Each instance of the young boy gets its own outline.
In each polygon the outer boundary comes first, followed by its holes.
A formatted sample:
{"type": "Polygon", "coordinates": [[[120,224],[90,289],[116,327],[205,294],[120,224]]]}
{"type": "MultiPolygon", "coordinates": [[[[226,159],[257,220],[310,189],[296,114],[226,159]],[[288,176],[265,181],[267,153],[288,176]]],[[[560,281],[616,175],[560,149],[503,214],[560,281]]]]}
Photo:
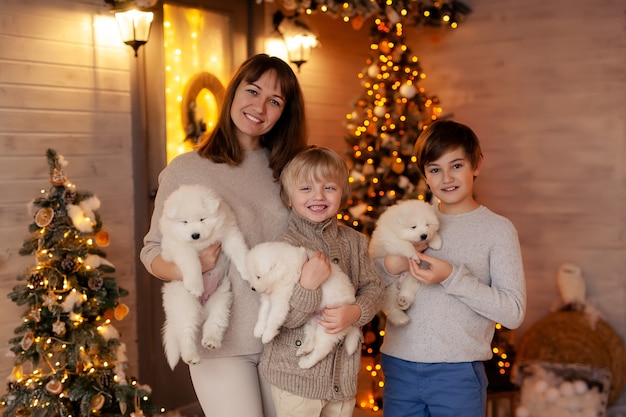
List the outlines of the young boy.
{"type": "Polygon", "coordinates": [[[425,253],[416,252],[421,262],[392,255],[376,260],[385,280],[408,270],[412,278],[424,284],[413,306],[407,312],[411,319],[406,326],[398,327],[387,323],[385,336],[381,350],[383,354],[381,362],[385,379],[383,397],[385,417],[484,417],[486,413],[486,394],[487,380],[482,361],[492,358],[491,343],[496,322],[510,329],[518,327],[524,318],[526,302],[525,281],[517,231],[509,220],[492,212],[473,198],[473,185],[482,165],[482,154],[477,137],[469,127],[453,121],[435,121],[421,134],[415,145],[418,166],[433,194],[439,201],[437,208],[443,247],[439,250],[427,249],[425,253]]]}
{"type": "Polygon", "coordinates": [[[364,235],[338,222],[337,213],[346,202],[350,193],[347,168],[344,161],[334,152],[325,148],[313,147],[299,153],[286,167],[281,174],[281,196],[285,204],[291,209],[288,228],[280,240],[315,251],[303,268],[302,274],[291,300],[291,308],[279,335],[265,346],[261,361],[261,373],[272,384],[272,394],[278,417],[350,417],[354,411],[358,372],[360,368],[360,350],[349,356],[341,342],[331,354],[309,369],[301,369],[298,365],[299,358],[296,353],[304,337],[303,326],[309,317],[317,312],[321,299],[320,285],[330,276],[330,262],[337,263],[350,278],[356,291],[356,303],[321,310],[319,321],[329,333],[337,333],[352,325],[361,327],[369,322],[381,308],[383,287],[377,270],[368,253],[368,245],[364,235]]]}

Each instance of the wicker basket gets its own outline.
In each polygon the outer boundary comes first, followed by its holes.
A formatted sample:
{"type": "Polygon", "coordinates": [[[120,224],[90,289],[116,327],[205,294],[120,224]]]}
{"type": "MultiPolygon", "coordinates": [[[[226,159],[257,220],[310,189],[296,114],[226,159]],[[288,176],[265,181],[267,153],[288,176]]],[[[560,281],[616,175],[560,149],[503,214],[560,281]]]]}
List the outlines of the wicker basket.
{"type": "Polygon", "coordinates": [[[609,405],[618,399],[626,383],[626,350],[620,337],[604,320],[599,319],[593,329],[588,318],[583,312],[572,310],[562,310],[550,314],[533,325],[522,337],[517,348],[516,362],[521,364],[525,361],[534,360],[565,364],[578,364],[598,368],[604,368],[610,371],[611,375],[609,398],[609,405]]]}

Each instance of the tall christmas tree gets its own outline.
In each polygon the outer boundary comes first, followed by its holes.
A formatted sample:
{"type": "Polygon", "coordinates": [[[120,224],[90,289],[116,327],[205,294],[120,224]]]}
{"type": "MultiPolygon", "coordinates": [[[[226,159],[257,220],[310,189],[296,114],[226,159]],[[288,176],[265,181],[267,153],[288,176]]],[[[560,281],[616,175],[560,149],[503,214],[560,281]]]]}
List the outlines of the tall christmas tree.
{"type": "MultiPolygon", "coordinates": [[[[368,6],[377,5],[369,13],[377,14],[370,32],[370,54],[363,69],[358,75],[364,88],[355,102],[353,111],[346,116],[348,133],[346,140],[349,147],[348,154],[352,191],[347,210],[341,214],[343,222],[369,236],[374,229],[376,220],[385,209],[399,200],[413,198],[429,200],[431,196],[417,167],[414,155],[414,146],[418,136],[429,124],[443,116],[443,110],[437,96],[427,94],[420,83],[426,76],[422,69],[418,58],[407,45],[405,37],[405,26],[457,27],[459,22],[472,10],[459,1],[438,1],[397,0],[366,2],[368,6]]],[[[380,313],[364,330],[365,338],[363,349],[363,369],[369,376],[371,388],[366,397],[357,399],[359,407],[376,412],[383,408],[382,395],[384,377],[380,363],[380,346],[384,337],[385,317],[380,313]]],[[[358,15],[347,16],[346,13],[355,12],[366,4],[358,2],[345,2],[355,6],[342,9],[343,18],[357,19],[358,15]]]]}
{"type": "Polygon", "coordinates": [[[76,190],[76,186],[68,181],[63,170],[66,160],[50,148],[47,155],[52,185],[48,192],[37,198],[30,204],[35,221],[29,226],[30,234],[20,250],[20,255],[34,257],[35,263],[18,277],[19,282],[7,296],[18,305],[26,307],[21,323],[15,330],[15,337],[10,340],[10,349],[15,355],[13,371],[9,376],[8,391],[0,401],[5,417],[22,416],[40,417],[117,416],[141,417],[163,412],[152,404],[149,386],[141,385],[125,374],[127,363],[124,344],[113,324],[127,315],[128,307],[119,301],[120,297],[127,295],[127,291],[118,286],[112,274],[115,270],[102,248],[109,245],[109,234],[104,230],[98,211],[101,201],[91,193],[76,190]]]}
{"type": "Polygon", "coordinates": [[[426,76],[421,67],[418,57],[412,53],[405,40],[405,26],[414,25],[456,27],[460,18],[471,11],[460,2],[416,2],[407,2],[413,9],[398,9],[400,2],[392,3],[398,7],[383,7],[371,30],[370,55],[362,72],[358,74],[364,88],[354,105],[354,109],[347,117],[348,134],[346,141],[350,148],[348,157],[351,167],[352,195],[349,204],[350,208],[343,215],[343,220],[354,228],[368,235],[372,232],[377,218],[389,206],[401,199],[414,198],[429,199],[427,188],[415,163],[414,144],[421,131],[433,121],[442,116],[442,108],[436,96],[427,94],[420,83],[426,76]]]}

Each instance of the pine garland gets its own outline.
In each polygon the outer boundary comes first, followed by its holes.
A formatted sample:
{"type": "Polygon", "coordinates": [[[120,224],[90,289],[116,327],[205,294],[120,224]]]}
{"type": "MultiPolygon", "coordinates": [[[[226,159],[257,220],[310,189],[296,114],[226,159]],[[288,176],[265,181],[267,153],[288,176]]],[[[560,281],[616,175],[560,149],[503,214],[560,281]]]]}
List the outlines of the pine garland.
{"type": "Polygon", "coordinates": [[[362,21],[370,17],[385,17],[391,20],[403,19],[406,24],[418,26],[445,26],[456,27],[471,11],[470,7],[458,0],[331,0],[280,0],[278,5],[289,13],[306,14],[317,12],[327,13],[332,16],[341,18],[347,22],[351,20],[362,21]]]}

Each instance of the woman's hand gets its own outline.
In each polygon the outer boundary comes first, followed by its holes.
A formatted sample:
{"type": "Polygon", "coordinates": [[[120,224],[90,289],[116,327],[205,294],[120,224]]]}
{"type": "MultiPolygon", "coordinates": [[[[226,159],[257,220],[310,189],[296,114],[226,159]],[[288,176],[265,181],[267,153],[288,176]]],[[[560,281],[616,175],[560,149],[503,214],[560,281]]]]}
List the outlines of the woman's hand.
{"type": "MultiPolygon", "coordinates": [[[[182,280],[182,275],[177,265],[173,262],[164,260],[160,254],[153,259],[151,264],[152,274],[164,281],[171,281],[182,280]]],[[[221,250],[221,243],[218,242],[206,248],[198,254],[202,268],[202,272],[205,272],[214,269],[217,264],[217,259],[221,250]]]]}
{"type": "Polygon", "coordinates": [[[330,262],[323,252],[317,251],[310,255],[308,260],[303,266],[300,281],[300,285],[307,290],[315,290],[328,279],[331,273],[331,269],[330,262]]]}
{"type": "Polygon", "coordinates": [[[202,250],[199,254],[200,260],[202,267],[202,272],[206,272],[215,268],[217,264],[217,260],[221,251],[221,242],[218,242],[202,250]]]}

